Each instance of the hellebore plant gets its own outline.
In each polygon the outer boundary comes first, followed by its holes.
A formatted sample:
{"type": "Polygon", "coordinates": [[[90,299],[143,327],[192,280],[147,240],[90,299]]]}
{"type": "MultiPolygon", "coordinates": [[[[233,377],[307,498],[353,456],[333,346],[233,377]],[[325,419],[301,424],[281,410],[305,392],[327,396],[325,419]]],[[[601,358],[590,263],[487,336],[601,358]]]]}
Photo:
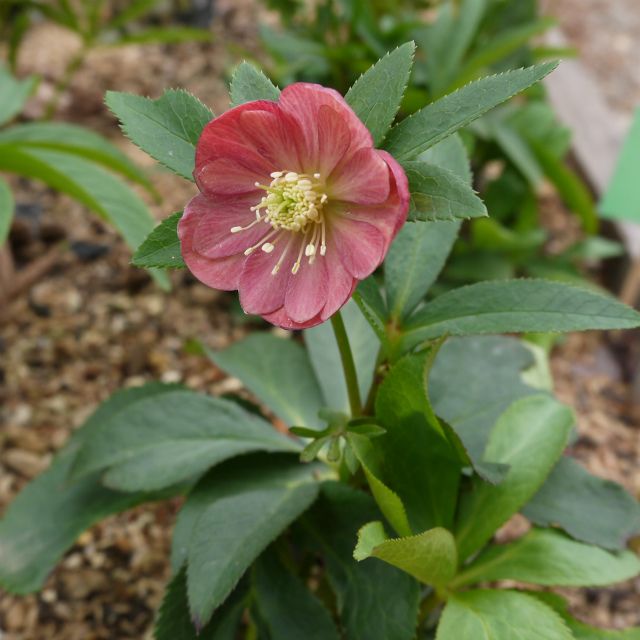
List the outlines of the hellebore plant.
{"type": "Polygon", "coordinates": [[[153,383],[119,392],[100,407],[57,456],[50,468],[19,495],[0,524],[0,584],[21,594],[40,589],[53,566],[82,530],[104,516],[144,502],[182,494],[186,498],[175,524],[171,557],[173,575],[155,625],[156,640],[300,640],[511,640],[632,639],[640,630],[603,632],[576,620],[549,586],[603,586],[638,575],[640,562],[626,544],[640,529],[640,506],[622,487],[595,477],[564,453],[574,427],[573,413],[554,398],[544,360],[527,342],[495,334],[628,328],[640,325],[640,315],[614,299],[588,289],[535,279],[479,283],[426,300],[457,236],[462,218],[487,215],[473,188],[465,150],[455,132],[552,71],[553,64],[521,69],[476,81],[391,127],[411,70],[414,46],[408,42],[373,65],[343,97],[316,85],[296,84],[281,91],[247,63],[239,66],[231,82],[232,109],[218,118],[186,92],[168,92],[157,100],[110,92],[106,100],[133,141],[176,174],[194,176],[201,193],[156,228],[133,257],[138,266],[161,268],[189,267],[206,285],[239,290],[243,308],[281,326],[305,330],[285,338],[262,331],[209,356],[219,368],[242,380],[251,398],[214,398],[179,386],[153,383]],[[518,513],[529,523],[525,534],[499,545],[493,534],[518,513]],[[266,417],[274,416],[291,428],[283,436],[266,417]]]}

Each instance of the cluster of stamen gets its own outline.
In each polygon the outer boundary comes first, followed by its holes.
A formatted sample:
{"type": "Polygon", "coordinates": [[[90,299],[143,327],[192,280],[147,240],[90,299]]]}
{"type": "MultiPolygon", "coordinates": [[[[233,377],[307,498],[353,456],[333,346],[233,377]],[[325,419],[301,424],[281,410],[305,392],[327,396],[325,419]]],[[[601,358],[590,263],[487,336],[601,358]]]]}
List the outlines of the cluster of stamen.
{"type": "Polygon", "coordinates": [[[327,200],[327,195],[323,191],[323,185],[320,173],[308,174],[300,174],[290,171],[279,171],[271,173],[272,182],[267,186],[256,182],[255,186],[267,191],[260,202],[250,209],[255,212],[256,219],[247,226],[235,226],[230,229],[231,233],[238,233],[249,229],[262,222],[270,227],[261,240],[244,251],[245,255],[249,255],[259,248],[266,253],[271,253],[282,239],[288,237],[288,241],[272,271],[273,276],[278,272],[293,241],[296,233],[304,234],[297,259],[291,270],[294,275],[298,272],[304,254],[308,259],[309,264],[313,264],[318,254],[322,256],[326,255],[326,228],[323,207],[327,200]]]}

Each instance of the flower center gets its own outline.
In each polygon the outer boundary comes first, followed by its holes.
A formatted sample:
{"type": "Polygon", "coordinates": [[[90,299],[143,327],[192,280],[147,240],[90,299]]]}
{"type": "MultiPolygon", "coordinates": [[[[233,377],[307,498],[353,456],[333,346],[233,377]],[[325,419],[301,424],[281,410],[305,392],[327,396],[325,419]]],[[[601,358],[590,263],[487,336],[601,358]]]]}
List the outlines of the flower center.
{"type": "Polygon", "coordinates": [[[325,217],[323,213],[323,207],[329,197],[323,191],[323,184],[320,173],[308,174],[300,174],[290,171],[278,171],[271,174],[272,182],[267,186],[256,182],[255,186],[263,189],[266,193],[258,204],[250,208],[256,215],[256,220],[244,227],[238,226],[230,228],[231,233],[237,233],[247,230],[262,221],[271,226],[259,242],[243,251],[248,256],[259,247],[266,253],[271,253],[283,236],[288,235],[289,239],[272,271],[274,275],[278,272],[293,241],[295,233],[302,233],[303,237],[299,251],[298,257],[291,270],[295,275],[300,267],[303,254],[308,258],[309,264],[313,264],[318,253],[323,257],[326,253],[326,238],[325,217]]]}

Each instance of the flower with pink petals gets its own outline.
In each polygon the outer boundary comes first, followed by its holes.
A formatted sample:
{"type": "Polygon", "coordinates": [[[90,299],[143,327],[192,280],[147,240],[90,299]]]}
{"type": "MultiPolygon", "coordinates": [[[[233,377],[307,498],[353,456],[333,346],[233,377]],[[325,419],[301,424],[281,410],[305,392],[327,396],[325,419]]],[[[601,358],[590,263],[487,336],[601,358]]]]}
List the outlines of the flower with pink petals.
{"type": "Polygon", "coordinates": [[[178,228],[183,257],[189,269],[202,282],[214,288],[239,291],[241,305],[247,313],[261,315],[271,323],[290,329],[308,328],[325,321],[349,300],[358,282],[371,274],[382,262],[392,240],[406,220],[409,201],[408,183],[402,167],[388,153],[374,148],[370,133],[338,92],[314,84],[296,83],[283,90],[277,102],[253,101],[231,109],[206,125],[197,146],[194,176],[201,192],[188,203],[178,228]]]}

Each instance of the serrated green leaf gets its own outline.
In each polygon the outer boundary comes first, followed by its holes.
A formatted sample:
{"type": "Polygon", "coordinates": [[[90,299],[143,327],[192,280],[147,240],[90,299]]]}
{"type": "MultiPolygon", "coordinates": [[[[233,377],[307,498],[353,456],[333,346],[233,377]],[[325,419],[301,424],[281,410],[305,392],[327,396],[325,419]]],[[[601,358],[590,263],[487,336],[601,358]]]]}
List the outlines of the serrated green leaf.
{"type": "Polygon", "coordinates": [[[15,203],[12,192],[8,184],[0,178],[0,247],[3,245],[9,233],[14,213],[15,203]]]}
{"type": "Polygon", "coordinates": [[[385,563],[372,560],[357,563],[352,555],[357,532],[365,523],[380,517],[371,497],[344,484],[332,482],[323,484],[321,496],[304,520],[310,535],[318,544],[324,556],[328,579],[337,599],[337,609],[346,640],[413,640],[417,623],[419,594],[419,584],[412,577],[385,563]],[[384,603],[378,606],[373,603],[384,603]]]}
{"type": "Polygon", "coordinates": [[[411,198],[408,217],[409,221],[423,221],[452,220],[470,218],[484,217],[488,215],[484,203],[466,183],[449,170],[420,161],[408,161],[403,164],[408,180],[411,198]]]}
{"type": "Polygon", "coordinates": [[[461,335],[516,332],[564,332],[603,329],[626,329],[640,326],[640,314],[611,296],[583,288],[550,281],[524,280],[484,282],[459,288],[438,297],[416,313],[409,319],[405,328],[405,348],[423,341],[445,335],[461,335]]]}
{"type": "Polygon", "coordinates": [[[187,594],[186,570],[183,568],[173,577],[166,590],[165,594],[154,629],[154,640],[235,640],[245,604],[247,586],[241,584],[237,587],[204,628],[197,630],[190,617],[187,594]]]}
{"type": "Polygon", "coordinates": [[[72,545],[79,534],[96,522],[111,514],[126,510],[144,502],[166,498],[179,491],[173,489],[158,493],[121,493],[104,488],[97,473],[78,482],[70,482],[68,476],[78,450],[99,424],[127,408],[130,403],[161,394],[174,387],[153,383],[145,386],[118,392],[102,405],[56,456],[50,468],[26,486],[8,508],[0,524],[0,584],[10,592],[25,594],[40,589],[62,554],[72,545]]]}
{"type": "Polygon", "coordinates": [[[182,257],[180,241],[177,232],[178,223],[183,214],[182,212],[176,212],[160,223],[147,237],[135,252],[132,258],[132,263],[137,267],[182,268],[186,266],[182,257]]]}
{"type": "Polygon", "coordinates": [[[324,404],[321,391],[313,371],[308,355],[301,345],[294,341],[277,337],[267,333],[260,333],[251,335],[223,350],[215,352],[207,349],[207,355],[215,364],[228,373],[240,379],[244,385],[272,410],[279,417],[288,424],[310,427],[321,425],[317,414],[324,404]]]}
{"type": "Polygon", "coordinates": [[[476,479],[471,490],[462,496],[455,529],[455,533],[461,560],[466,559],[485,545],[497,529],[526,504],[542,485],[566,446],[574,421],[572,411],[547,395],[537,395],[518,400],[509,407],[500,418],[491,433],[484,457],[486,461],[510,465],[509,469],[500,485],[493,486],[476,479]]]}
{"type": "Polygon", "coordinates": [[[413,64],[415,49],[415,42],[407,42],[382,58],[358,79],[345,95],[345,99],[359,118],[368,128],[374,138],[374,146],[378,146],[384,138],[398,111],[407,85],[413,64]]]}
{"type": "MultiPolygon", "coordinates": [[[[325,323],[304,331],[305,342],[313,370],[321,388],[325,404],[336,410],[350,412],[344,374],[336,341],[330,323],[325,323]]],[[[365,397],[372,383],[377,353],[379,347],[375,335],[363,315],[354,302],[349,302],[341,311],[354,358],[361,396],[365,397]]]]}
{"type": "Polygon", "coordinates": [[[267,77],[264,73],[245,61],[240,64],[236,69],[232,77],[230,85],[230,94],[232,107],[238,106],[245,103],[257,100],[264,100],[277,101],[281,92],[267,77]]]}
{"type": "Polygon", "coordinates": [[[626,551],[615,554],[596,547],[572,540],[560,533],[552,530],[534,529],[515,542],[490,547],[484,552],[455,579],[454,586],[459,587],[482,582],[500,580],[512,580],[548,586],[601,586],[623,581],[634,577],[640,573],[640,560],[632,551],[626,551]]]}
{"type": "Polygon", "coordinates": [[[206,124],[214,118],[214,114],[194,96],[183,90],[168,90],[156,100],[131,94],[109,91],[106,95],[105,103],[120,121],[123,132],[145,152],[172,171],[192,181],[195,156],[195,146],[206,124]]]}
{"type": "MultiPolygon", "coordinates": [[[[154,226],[155,222],[143,201],[120,180],[100,167],[82,158],[58,150],[32,147],[21,147],[15,144],[0,144],[0,169],[41,180],[53,188],[71,196],[97,213],[114,225],[132,249],[137,248],[154,226]]],[[[169,288],[169,282],[166,274],[158,271],[151,271],[152,275],[162,287],[169,288]]]]}
{"type": "Polygon", "coordinates": [[[188,593],[192,618],[198,627],[206,624],[216,608],[222,604],[247,569],[265,548],[304,511],[312,504],[319,492],[315,474],[320,468],[314,465],[302,465],[290,457],[263,454],[247,456],[229,462],[215,469],[200,482],[186,503],[195,498],[200,508],[195,514],[192,531],[188,541],[188,593]]]}
{"type": "Polygon", "coordinates": [[[28,98],[34,90],[38,80],[35,76],[31,76],[19,81],[7,70],[0,63],[0,126],[11,120],[14,116],[21,112],[28,98]]]}
{"type": "Polygon", "coordinates": [[[497,590],[475,590],[457,594],[449,599],[440,620],[435,640],[505,640],[510,639],[529,640],[573,640],[572,634],[560,616],[550,608],[531,595],[513,591],[497,590]]]}
{"type": "Polygon", "coordinates": [[[34,147],[61,151],[79,156],[100,164],[121,174],[145,186],[153,194],[155,190],[143,172],[123,153],[103,137],[85,128],[67,123],[34,122],[25,124],[17,125],[0,132],[0,143],[16,144],[22,147],[34,147]]]}
{"type": "Polygon", "coordinates": [[[203,472],[210,467],[232,457],[256,451],[300,451],[295,442],[278,433],[270,424],[232,402],[181,389],[177,389],[151,399],[142,399],[94,428],[90,437],[85,440],[73,467],[72,478],[77,479],[97,471],[103,471],[106,486],[125,491],[150,490],[159,489],[203,472]]]}
{"type": "Polygon", "coordinates": [[[384,147],[399,160],[411,160],[427,149],[468,124],[494,107],[539,81],[556,67],[556,63],[547,63],[532,67],[510,71],[499,75],[490,76],[474,82],[426,107],[397,125],[390,131],[384,147]]]}
{"type": "Polygon", "coordinates": [[[630,538],[640,532],[640,505],[620,484],[592,475],[574,459],[565,457],[560,460],[542,487],[522,511],[527,518],[541,526],[558,526],[574,538],[578,540],[613,550],[623,549],[630,538]]]}
{"type": "Polygon", "coordinates": [[[425,584],[435,586],[446,586],[456,574],[457,566],[457,554],[455,542],[452,534],[444,528],[435,528],[413,536],[388,539],[380,522],[373,522],[360,529],[358,536],[358,544],[353,556],[360,561],[370,557],[375,557],[406,572],[425,584]]]}
{"type": "Polygon", "coordinates": [[[329,612],[298,577],[289,572],[278,558],[274,550],[269,549],[256,561],[253,573],[254,603],[258,610],[261,620],[268,631],[270,640],[339,640],[339,635],[329,612]]]}

